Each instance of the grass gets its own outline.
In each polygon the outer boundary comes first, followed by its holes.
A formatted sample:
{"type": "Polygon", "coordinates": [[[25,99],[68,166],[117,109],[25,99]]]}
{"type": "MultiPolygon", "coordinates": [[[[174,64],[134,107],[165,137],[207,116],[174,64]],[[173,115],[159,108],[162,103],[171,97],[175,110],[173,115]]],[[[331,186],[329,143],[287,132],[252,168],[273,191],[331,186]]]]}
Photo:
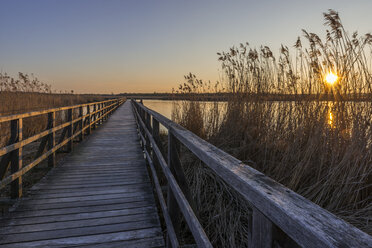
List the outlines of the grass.
{"type": "MultiPolygon", "coordinates": [[[[220,92],[231,93],[225,104],[185,101],[175,106],[171,117],[177,122],[208,141],[350,223],[371,235],[372,203],[371,199],[372,185],[372,133],[371,122],[372,106],[371,102],[362,102],[344,101],[348,95],[371,94],[371,60],[368,52],[371,47],[371,34],[360,37],[355,32],[350,38],[343,27],[337,12],[330,10],[324,16],[327,29],[325,43],[315,34],[304,31],[305,40],[309,43],[304,47],[300,38],[296,41],[294,58],[290,54],[290,49],[282,45],[279,58],[275,57],[269,48],[264,46],[258,51],[247,44],[218,54],[224,74],[223,81],[214,84],[197,79],[195,75],[190,74],[185,77],[186,82],[179,87],[177,93],[188,94],[208,92],[220,92]],[[282,102],[261,100],[259,94],[316,94],[319,100],[282,102]],[[324,75],[330,70],[338,73],[339,79],[335,85],[331,86],[324,82],[324,75]],[[333,101],[321,101],[323,95],[333,95],[333,101]]],[[[200,210],[200,220],[213,244],[218,247],[248,247],[248,236],[250,225],[250,207],[227,185],[190,153],[182,152],[183,165],[192,190],[200,210]]]]}

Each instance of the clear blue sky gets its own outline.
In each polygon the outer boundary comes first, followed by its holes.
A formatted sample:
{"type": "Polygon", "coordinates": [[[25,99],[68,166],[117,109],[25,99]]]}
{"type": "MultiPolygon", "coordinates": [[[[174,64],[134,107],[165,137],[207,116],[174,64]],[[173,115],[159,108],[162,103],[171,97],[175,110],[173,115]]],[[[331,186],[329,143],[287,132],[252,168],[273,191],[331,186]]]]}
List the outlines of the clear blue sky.
{"type": "Polygon", "coordinates": [[[339,12],[345,27],[351,32],[357,30],[361,33],[372,32],[372,0],[315,0],[309,1],[281,0],[242,1],[224,0],[163,0],[0,0],[0,70],[14,76],[19,72],[33,73],[42,80],[52,84],[53,88],[84,93],[154,92],[169,91],[183,81],[183,75],[192,72],[204,80],[217,80],[219,76],[219,65],[216,52],[225,51],[230,47],[248,41],[252,46],[269,45],[275,52],[282,43],[292,47],[302,28],[323,35],[324,30],[322,13],[331,8],[339,12]]]}

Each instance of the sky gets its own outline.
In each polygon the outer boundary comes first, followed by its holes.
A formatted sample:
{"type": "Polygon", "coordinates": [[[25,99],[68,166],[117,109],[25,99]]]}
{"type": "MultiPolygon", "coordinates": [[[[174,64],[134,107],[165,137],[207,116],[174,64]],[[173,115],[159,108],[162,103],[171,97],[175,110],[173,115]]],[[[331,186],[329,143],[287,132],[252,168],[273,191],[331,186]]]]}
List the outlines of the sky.
{"type": "Polygon", "coordinates": [[[80,93],[169,92],[183,82],[185,75],[191,72],[201,79],[214,81],[219,80],[221,73],[217,52],[226,51],[231,47],[248,41],[252,47],[267,45],[274,51],[278,50],[281,44],[292,46],[303,29],[316,33],[323,37],[325,30],[322,13],[330,9],[338,10],[345,28],[351,33],[356,30],[361,34],[372,32],[372,0],[263,0],[257,1],[225,0],[74,0],[0,0],[0,71],[16,77],[18,72],[32,73],[42,81],[51,84],[53,89],[80,93]]]}

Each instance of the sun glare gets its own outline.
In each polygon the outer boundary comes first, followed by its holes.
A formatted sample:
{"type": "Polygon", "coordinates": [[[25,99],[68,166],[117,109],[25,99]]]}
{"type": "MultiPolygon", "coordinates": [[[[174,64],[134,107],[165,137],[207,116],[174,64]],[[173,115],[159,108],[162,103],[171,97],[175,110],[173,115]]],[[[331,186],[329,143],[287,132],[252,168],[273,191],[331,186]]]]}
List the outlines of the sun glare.
{"type": "Polygon", "coordinates": [[[332,85],[337,81],[338,77],[337,75],[330,71],[330,72],[326,74],[325,79],[325,80],[328,84],[332,85]]]}

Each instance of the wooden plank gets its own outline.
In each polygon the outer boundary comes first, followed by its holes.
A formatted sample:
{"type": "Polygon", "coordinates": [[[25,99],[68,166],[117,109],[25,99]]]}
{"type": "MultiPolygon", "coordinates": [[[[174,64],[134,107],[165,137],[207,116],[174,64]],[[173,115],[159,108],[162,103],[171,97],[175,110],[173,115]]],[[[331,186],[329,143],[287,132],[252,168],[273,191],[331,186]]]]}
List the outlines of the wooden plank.
{"type": "Polygon", "coordinates": [[[139,239],[125,241],[109,242],[99,244],[89,245],[85,246],[85,245],[78,247],[82,247],[99,248],[115,248],[113,247],[120,248],[118,247],[133,248],[144,247],[149,248],[164,247],[164,241],[162,238],[158,237],[154,237],[150,238],[145,238],[138,240],[139,239]]]}
{"type": "Polygon", "coordinates": [[[165,201],[159,181],[156,172],[156,170],[152,161],[150,158],[149,154],[147,152],[148,163],[149,163],[153,178],[158,198],[161,208],[166,225],[167,229],[166,231],[167,231],[168,246],[175,247],[179,247],[179,243],[177,237],[171,218],[170,214],[169,216],[168,208],[165,201]]]}
{"type": "MultiPolygon", "coordinates": [[[[52,183],[65,182],[63,181],[69,182],[81,180],[89,181],[90,180],[96,180],[125,179],[132,178],[134,177],[140,179],[146,177],[146,172],[143,171],[139,172],[132,170],[126,170],[124,171],[116,172],[117,174],[114,176],[110,176],[110,174],[106,171],[95,171],[95,173],[90,173],[86,172],[81,174],[77,173],[70,175],[65,172],[61,172],[62,175],[59,175],[55,177],[56,180],[52,183]],[[102,175],[96,175],[99,174],[102,173],[102,175]]],[[[115,173],[115,171],[111,172],[115,173]]]]}
{"type": "Polygon", "coordinates": [[[79,207],[90,206],[95,205],[95,206],[108,204],[119,203],[124,203],[142,200],[147,200],[151,199],[152,192],[148,192],[136,191],[138,192],[126,193],[107,194],[101,195],[85,196],[75,197],[53,198],[49,198],[39,199],[36,201],[30,200],[25,203],[21,206],[16,209],[15,212],[34,210],[51,209],[63,208],[74,207],[79,207]]]}
{"type": "Polygon", "coordinates": [[[116,204],[143,201],[149,201],[153,198],[151,192],[145,192],[147,193],[139,192],[129,194],[121,194],[94,196],[81,197],[72,199],[70,198],[45,199],[44,201],[41,200],[37,201],[37,204],[33,204],[33,202],[28,202],[17,208],[15,212],[21,212],[35,210],[42,210],[61,209],[79,207],[95,206],[116,204]]]}
{"type": "Polygon", "coordinates": [[[169,151],[171,152],[170,160],[168,160],[169,166],[181,189],[188,201],[194,212],[197,217],[198,215],[197,206],[190,191],[188,182],[184,173],[183,170],[179,154],[180,152],[180,144],[176,138],[175,140],[175,138],[171,132],[169,132],[168,135],[168,143],[173,145],[168,146],[173,148],[169,151]]]}
{"type": "MultiPolygon", "coordinates": [[[[51,129],[55,127],[55,112],[50,112],[52,113],[48,113],[48,125],[47,129],[51,129]]],[[[54,148],[55,144],[55,132],[53,132],[48,135],[48,150],[52,150],[54,148]]],[[[56,156],[54,151],[48,158],[48,166],[50,167],[54,167],[56,163],[56,156]]]]}
{"type": "MultiPolygon", "coordinates": [[[[5,176],[9,168],[13,154],[9,153],[9,154],[4,153],[2,154],[0,152],[0,155],[5,155],[3,156],[2,157],[0,163],[0,177],[2,180],[5,176]]],[[[11,121],[10,129],[10,137],[8,142],[8,146],[4,148],[6,148],[18,142],[18,119],[11,121]]],[[[7,152],[13,151],[16,149],[6,149],[8,150],[7,152]]]]}
{"type": "Polygon", "coordinates": [[[93,104],[93,112],[92,117],[94,125],[93,123],[92,128],[95,129],[96,129],[97,124],[97,120],[96,113],[97,109],[96,104],[93,104]]]}
{"type": "MultiPolygon", "coordinates": [[[[13,151],[12,150],[10,161],[11,173],[15,173],[22,169],[22,147],[21,147],[17,149],[13,151]]],[[[12,120],[11,123],[11,130],[12,136],[17,137],[15,141],[17,142],[22,141],[23,137],[23,131],[22,133],[23,125],[23,119],[20,119],[16,120],[12,120]]],[[[11,198],[15,199],[16,198],[20,198],[22,195],[22,178],[21,176],[11,182],[11,198]]]]}
{"type": "MultiPolygon", "coordinates": [[[[160,164],[169,184],[172,191],[173,195],[176,200],[181,211],[189,227],[198,246],[203,247],[212,247],[212,246],[202,227],[199,222],[187,200],[179,186],[175,178],[171,172],[170,169],[165,161],[161,152],[155,142],[149,131],[145,127],[145,125],[141,118],[138,118],[140,124],[148,135],[151,143],[153,147],[153,150],[156,154],[158,158],[160,164]]],[[[137,115],[139,113],[135,111],[137,115]]]]}
{"type": "MultiPolygon", "coordinates": [[[[93,176],[89,177],[65,178],[62,177],[61,179],[53,181],[52,184],[47,183],[49,184],[47,185],[66,185],[64,184],[73,185],[92,184],[103,183],[116,182],[114,183],[122,182],[128,180],[132,180],[133,176],[135,176],[137,181],[138,180],[143,180],[144,182],[148,181],[148,176],[144,174],[146,173],[142,173],[140,174],[131,174],[133,175],[124,174],[121,176],[116,175],[115,177],[105,177],[93,176]]],[[[101,172],[96,172],[99,173],[101,172]]]]}
{"type": "MultiPolygon", "coordinates": [[[[146,167],[135,133],[135,124],[129,102],[116,114],[110,115],[117,105],[105,105],[105,116],[111,116],[109,121],[85,142],[86,146],[77,146],[61,167],[52,169],[48,175],[32,188],[28,197],[21,200],[18,207],[12,210],[9,215],[1,219],[0,236],[0,247],[74,247],[86,246],[127,247],[143,244],[156,247],[165,245],[161,230],[153,194],[146,167]]],[[[66,139],[52,149],[43,154],[36,162],[40,161],[70,141],[66,139]]],[[[71,139],[80,137],[82,131],[87,130],[86,128],[72,134],[71,139]]],[[[23,168],[28,170],[34,166],[35,161],[23,168]]],[[[18,173],[12,174],[12,178],[22,175],[18,173]]]]}
{"type": "Polygon", "coordinates": [[[372,237],[344,221],[322,208],[271,179],[237,159],[226,153],[216,147],[201,139],[199,137],[163,116],[137,103],[133,103],[148,112],[161,123],[169,129],[176,137],[182,143],[229,185],[233,188],[245,199],[258,209],[269,219],[300,245],[306,247],[371,247],[372,241],[372,237]]]}
{"type": "MultiPolygon", "coordinates": [[[[120,231],[116,232],[108,232],[103,234],[99,233],[95,235],[93,230],[90,235],[79,236],[65,237],[67,238],[49,239],[36,241],[17,243],[11,243],[0,245],[0,248],[17,248],[46,247],[64,247],[73,245],[77,246],[90,244],[94,244],[106,242],[123,241],[153,237],[160,236],[161,234],[161,229],[157,227],[148,227],[148,228],[129,230],[120,231]]],[[[115,229],[125,229],[125,227],[120,228],[115,229]]]]}
{"type": "MultiPolygon", "coordinates": [[[[79,189],[90,188],[92,189],[97,188],[98,184],[99,185],[103,187],[112,186],[119,186],[134,185],[143,183],[143,181],[136,180],[134,179],[133,181],[129,181],[113,183],[109,183],[97,184],[98,183],[93,184],[89,184],[73,185],[65,185],[57,186],[59,185],[47,187],[50,189],[74,189],[78,190],[79,189]]],[[[150,180],[146,181],[149,182],[149,181],[150,180]]]]}
{"type": "Polygon", "coordinates": [[[144,213],[151,213],[156,212],[156,208],[153,206],[147,206],[143,207],[133,208],[113,210],[101,211],[89,212],[69,214],[64,214],[48,216],[39,216],[23,218],[17,218],[5,219],[1,222],[9,226],[26,225],[48,223],[52,223],[64,221],[77,220],[82,220],[94,218],[99,218],[110,217],[114,218],[121,215],[128,215],[144,213]]]}
{"type": "Polygon", "coordinates": [[[55,152],[63,146],[72,139],[79,135],[79,132],[75,134],[70,138],[65,140],[61,143],[57,145],[51,150],[45,153],[41,156],[17,172],[12,174],[1,181],[0,182],[0,188],[1,188],[15,180],[20,177],[31,169],[45,159],[50,155],[55,152]]]}
{"type": "MultiPolygon", "coordinates": [[[[79,124],[80,130],[82,130],[84,126],[83,113],[83,107],[81,107],[83,106],[79,107],[79,115],[80,119],[79,124]]],[[[79,136],[80,141],[83,141],[84,137],[84,132],[81,132],[80,134],[80,138],[79,136]]]]}
{"type": "Polygon", "coordinates": [[[154,205],[154,200],[140,200],[142,201],[137,201],[122,203],[116,203],[100,206],[74,207],[62,209],[55,209],[35,211],[17,212],[12,213],[12,218],[23,218],[27,217],[46,216],[50,216],[63,214],[86,213],[90,212],[105,211],[125,209],[140,207],[144,207],[154,205]]]}
{"type": "Polygon", "coordinates": [[[55,198],[62,197],[83,196],[105,194],[105,192],[108,194],[121,192],[126,193],[132,192],[143,191],[148,188],[147,185],[149,184],[145,183],[141,185],[139,184],[126,186],[126,187],[119,186],[113,187],[112,186],[106,187],[100,187],[92,192],[90,189],[84,189],[77,191],[70,192],[66,192],[66,190],[47,190],[49,189],[43,190],[37,190],[37,192],[35,196],[31,191],[32,199],[43,199],[52,197],[55,198]]]}
{"type": "Polygon", "coordinates": [[[268,219],[259,211],[257,209],[253,208],[252,219],[252,225],[251,246],[254,247],[271,248],[273,243],[273,226],[272,222],[268,219]]]}
{"type": "MultiPolygon", "coordinates": [[[[181,217],[182,217],[180,208],[179,207],[172,188],[172,184],[168,181],[167,198],[167,203],[169,215],[175,232],[177,236],[177,238],[179,238],[178,236],[180,231],[181,223],[181,217]]],[[[180,158],[176,157],[176,152],[179,148],[179,144],[177,144],[177,140],[174,139],[170,133],[168,133],[168,164],[170,172],[172,173],[175,178],[176,181],[174,163],[179,163],[178,159],[180,158]]],[[[171,241],[170,237],[168,237],[167,242],[167,247],[171,247],[171,241]]]]}
{"type": "MultiPolygon", "coordinates": [[[[14,120],[22,118],[26,118],[39,115],[47,114],[51,112],[59,112],[64,110],[68,110],[68,109],[88,106],[92,104],[93,103],[88,103],[86,104],[82,104],[69,106],[56,108],[46,109],[48,110],[34,111],[30,112],[21,114],[17,114],[6,116],[1,116],[0,119],[0,123],[14,120]]],[[[109,102],[111,103],[117,101],[116,99],[114,100],[108,100],[100,102],[95,102],[98,103],[104,103],[109,102]]]]}
{"type": "MultiPolygon", "coordinates": [[[[67,152],[71,152],[73,149],[73,116],[73,109],[68,109],[67,112],[67,122],[71,123],[69,124],[71,125],[67,126],[67,136],[69,140],[67,144],[67,152]]],[[[88,107],[89,109],[89,104],[88,107]]]]}
{"type": "Polygon", "coordinates": [[[15,234],[25,233],[30,232],[38,232],[54,230],[60,230],[73,228],[95,226],[113,224],[118,224],[123,223],[140,221],[149,220],[153,220],[157,218],[156,212],[152,212],[148,213],[143,214],[143,213],[131,215],[115,216],[115,218],[110,217],[96,218],[89,219],[83,220],[73,220],[69,221],[57,222],[56,223],[52,222],[40,224],[21,225],[15,226],[11,226],[0,230],[0,235],[15,234]]]}

